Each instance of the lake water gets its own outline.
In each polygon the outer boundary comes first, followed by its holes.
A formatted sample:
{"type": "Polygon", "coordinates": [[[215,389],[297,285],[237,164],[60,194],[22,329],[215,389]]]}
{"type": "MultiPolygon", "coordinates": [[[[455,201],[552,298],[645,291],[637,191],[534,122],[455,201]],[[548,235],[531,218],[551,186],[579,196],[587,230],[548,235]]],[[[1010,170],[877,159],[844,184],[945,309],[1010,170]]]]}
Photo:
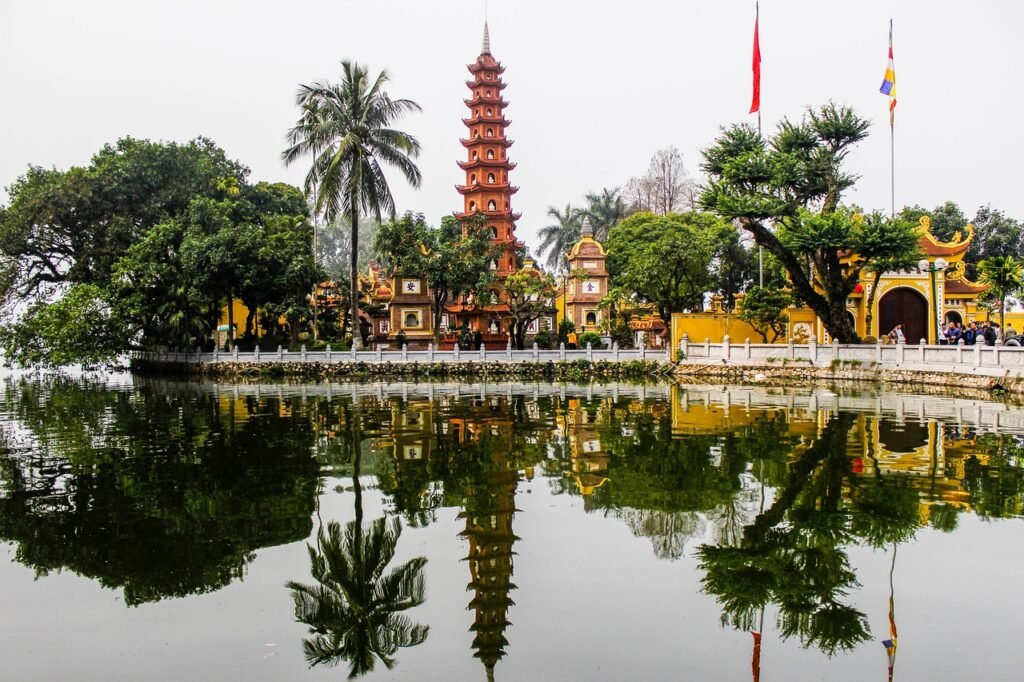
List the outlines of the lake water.
{"type": "Polygon", "coordinates": [[[7,377],[0,390],[0,674],[2,680],[505,680],[1021,680],[1022,672],[1024,521],[1024,410],[990,400],[822,389],[772,390],[717,386],[368,384],[334,385],[180,383],[120,376],[100,379],[7,377]]]}

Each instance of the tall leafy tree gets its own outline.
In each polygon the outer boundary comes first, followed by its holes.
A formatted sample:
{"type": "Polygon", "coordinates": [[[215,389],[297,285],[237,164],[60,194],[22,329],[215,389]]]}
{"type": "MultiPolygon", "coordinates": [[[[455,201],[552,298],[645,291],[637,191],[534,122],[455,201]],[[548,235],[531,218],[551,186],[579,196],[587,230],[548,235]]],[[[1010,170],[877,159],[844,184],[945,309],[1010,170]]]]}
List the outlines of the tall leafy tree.
{"type": "Polygon", "coordinates": [[[579,240],[583,215],[580,210],[567,203],[564,209],[560,211],[557,207],[549,206],[546,214],[555,221],[543,227],[537,232],[540,242],[538,253],[543,254],[547,253],[545,264],[549,270],[557,272],[564,272],[567,266],[565,256],[570,247],[579,240]]]}
{"type": "Polygon", "coordinates": [[[420,111],[419,105],[409,99],[392,99],[384,89],[390,77],[385,70],[372,80],[366,68],[354,62],[343,61],[341,83],[320,82],[300,86],[296,101],[302,112],[296,124],[288,133],[288,147],[281,155],[288,165],[306,155],[312,155],[312,164],[306,178],[307,193],[317,186],[315,208],[330,222],[343,215],[352,229],[350,264],[350,312],[355,349],[362,345],[358,327],[358,277],[359,227],[361,218],[368,213],[380,221],[383,214],[395,217],[395,201],[384,173],[384,165],[395,167],[414,188],[420,186],[421,174],[413,160],[420,153],[420,144],[413,136],[392,127],[396,120],[411,112],[420,111]]]}
{"type": "Polygon", "coordinates": [[[788,274],[795,295],[815,312],[832,337],[844,343],[860,340],[846,310],[846,300],[860,280],[861,273],[871,262],[911,247],[917,236],[908,233],[894,243],[879,232],[886,227],[878,222],[859,220],[855,212],[839,208],[843,193],[854,185],[857,177],[844,168],[849,154],[868,133],[869,123],[847,107],[830,104],[809,111],[806,119],[798,123],[783,120],[773,138],[766,140],[748,125],[736,125],[724,131],[710,148],[705,150],[702,168],[710,178],[700,197],[703,207],[739,224],[753,235],[756,242],[775,256],[788,274]]]}
{"type": "Polygon", "coordinates": [[[671,214],[664,216],[639,212],[629,217],[611,230],[607,244],[607,262],[613,285],[635,292],[644,300],[655,305],[665,320],[671,313],[686,310],[703,310],[704,295],[713,285],[711,266],[720,245],[728,242],[722,237],[735,229],[712,215],[704,213],[671,214]]]}
{"type": "Polygon", "coordinates": [[[1005,328],[1005,315],[1006,299],[1020,291],[1024,285],[1024,262],[1012,256],[995,256],[982,261],[979,265],[980,275],[980,282],[989,286],[992,297],[998,303],[1000,328],[1005,328]]]}
{"type": "Polygon", "coordinates": [[[445,306],[456,299],[459,295],[485,291],[491,280],[489,266],[494,254],[485,216],[475,216],[462,223],[450,216],[444,217],[439,228],[431,228],[420,214],[406,213],[403,217],[381,225],[376,238],[376,250],[388,264],[388,272],[392,277],[398,274],[413,274],[424,277],[430,290],[434,341],[435,347],[439,344],[441,319],[445,306]]]}
{"type": "Polygon", "coordinates": [[[873,241],[873,249],[880,254],[864,267],[863,272],[872,276],[872,283],[867,293],[866,312],[866,334],[871,335],[875,303],[878,292],[878,285],[883,274],[887,272],[896,272],[915,268],[921,254],[917,236],[917,223],[900,217],[892,219],[877,211],[859,218],[870,227],[866,232],[873,241]]]}
{"type": "Polygon", "coordinates": [[[969,221],[956,202],[948,201],[930,210],[917,205],[906,207],[900,211],[898,217],[916,225],[922,216],[929,216],[931,223],[931,233],[941,240],[949,241],[957,231],[962,231],[969,221]]]}
{"type": "Polygon", "coordinates": [[[521,350],[525,348],[525,339],[529,325],[544,315],[554,312],[553,300],[556,292],[556,284],[553,277],[534,268],[524,268],[506,277],[501,288],[503,302],[507,303],[512,319],[510,331],[514,347],[521,350]]]}

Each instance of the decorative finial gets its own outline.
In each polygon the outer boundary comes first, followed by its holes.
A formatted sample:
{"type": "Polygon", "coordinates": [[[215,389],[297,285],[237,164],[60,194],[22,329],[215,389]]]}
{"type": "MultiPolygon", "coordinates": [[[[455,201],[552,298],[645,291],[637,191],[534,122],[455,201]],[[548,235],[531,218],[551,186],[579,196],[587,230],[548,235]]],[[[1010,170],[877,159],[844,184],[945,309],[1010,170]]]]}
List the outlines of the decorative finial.
{"type": "Polygon", "coordinates": [[[590,221],[589,216],[585,216],[582,223],[581,230],[582,236],[593,237],[593,230],[592,225],[590,221]]]}
{"type": "Polygon", "coordinates": [[[491,55],[489,32],[488,23],[486,19],[485,21],[482,49],[482,54],[487,55],[491,55]]]}

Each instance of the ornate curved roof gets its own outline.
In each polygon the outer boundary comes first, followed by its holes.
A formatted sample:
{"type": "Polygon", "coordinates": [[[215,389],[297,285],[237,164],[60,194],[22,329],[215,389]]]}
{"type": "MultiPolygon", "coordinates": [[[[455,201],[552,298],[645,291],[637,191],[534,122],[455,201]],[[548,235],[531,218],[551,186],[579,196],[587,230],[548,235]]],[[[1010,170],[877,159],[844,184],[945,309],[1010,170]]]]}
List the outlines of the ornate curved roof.
{"type": "Polygon", "coordinates": [[[958,256],[962,258],[972,242],[975,232],[972,224],[965,225],[966,237],[958,230],[950,241],[946,242],[940,240],[931,233],[931,221],[928,215],[920,217],[918,230],[920,247],[927,256],[935,258],[941,256],[947,258],[958,256]]]}
{"type": "Polygon", "coordinates": [[[574,244],[569,255],[570,258],[575,258],[580,255],[587,256],[599,256],[604,257],[606,253],[601,243],[597,241],[590,235],[585,234],[581,239],[574,244]]]}

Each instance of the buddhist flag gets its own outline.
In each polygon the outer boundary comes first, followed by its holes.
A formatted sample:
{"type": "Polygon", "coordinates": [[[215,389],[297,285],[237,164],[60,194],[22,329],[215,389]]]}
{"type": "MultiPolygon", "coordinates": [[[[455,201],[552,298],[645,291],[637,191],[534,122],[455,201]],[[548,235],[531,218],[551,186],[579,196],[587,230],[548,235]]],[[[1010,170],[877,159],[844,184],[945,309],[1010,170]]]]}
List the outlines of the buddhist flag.
{"type": "Polygon", "coordinates": [[[749,113],[760,112],[760,96],[761,58],[759,46],[759,4],[758,2],[755,18],[755,25],[753,41],[753,55],[752,59],[753,81],[752,103],[749,113]]]}
{"type": "Polygon", "coordinates": [[[894,111],[897,103],[896,94],[896,81],[893,50],[893,31],[892,20],[890,20],[888,62],[880,90],[881,93],[889,97],[890,124],[894,124],[894,111]]]}

